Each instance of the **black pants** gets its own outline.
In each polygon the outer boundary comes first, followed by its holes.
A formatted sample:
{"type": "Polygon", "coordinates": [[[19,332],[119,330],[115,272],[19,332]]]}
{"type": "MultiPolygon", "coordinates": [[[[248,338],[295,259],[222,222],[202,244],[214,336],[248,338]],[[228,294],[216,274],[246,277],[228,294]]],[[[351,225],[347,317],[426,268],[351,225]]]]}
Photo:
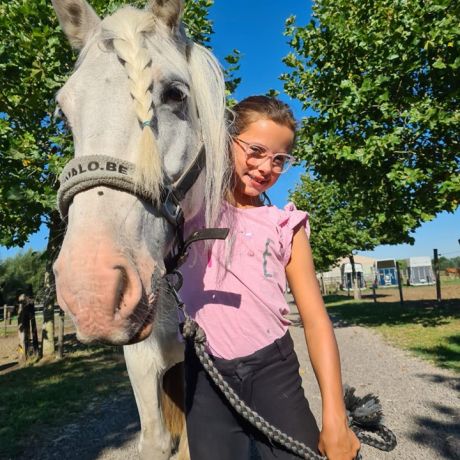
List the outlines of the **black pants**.
{"type": "MultiPolygon", "coordinates": [[[[214,358],[214,363],[229,384],[246,403],[272,424],[294,438],[304,443],[317,453],[319,431],[304,394],[299,373],[299,363],[294,350],[291,336],[288,332],[283,338],[277,340],[272,344],[248,356],[231,360],[214,358]]],[[[191,460],[198,460],[293,459],[298,457],[288,452],[281,446],[270,441],[236,413],[206,373],[198,359],[191,344],[187,344],[185,358],[187,428],[191,460]]]]}

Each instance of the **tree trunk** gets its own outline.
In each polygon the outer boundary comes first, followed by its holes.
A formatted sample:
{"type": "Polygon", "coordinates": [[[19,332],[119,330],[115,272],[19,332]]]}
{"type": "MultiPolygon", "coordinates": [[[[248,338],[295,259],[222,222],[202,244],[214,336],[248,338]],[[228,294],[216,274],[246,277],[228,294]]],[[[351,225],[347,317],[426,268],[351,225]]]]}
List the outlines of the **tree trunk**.
{"type": "Polygon", "coordinates": [[[45,276],[44,286],[46,294],[44,299],[43,308],[42,344],[42,357],[48,357],[54,355],[55,351],[54,334],[55,325],[54,322],[54,306],[55,302],[54,287],[51,280],[53,275],[49,272],[50,268],[48,266],[45,276]]]}
{"type": "Polygon", "coordinates": [[[54,211],[51,215],[50,229],[47,250],[47,265],[44,284],[45,291],[45,295],[43,303],[43,316],[42,339],[42,357],[54,356],[55,352],[55,342],[54,337],[55,333],[54,310],[56,296],[55,293],[55,286],[54,275],[52,267],[60,249],[62,243],[64,231],[62,222],[58,213],[54,211]]]}
{"type": "Polygon", "coordinates": [[[354,299],[357,300],[361,300],[361,290],[359,286],[358,285],[356,272],[355,267],[354,257],[355,256],[351,255],[349,257],[350,263],[352,267],[352,279],[353,289],[354,299]]]}

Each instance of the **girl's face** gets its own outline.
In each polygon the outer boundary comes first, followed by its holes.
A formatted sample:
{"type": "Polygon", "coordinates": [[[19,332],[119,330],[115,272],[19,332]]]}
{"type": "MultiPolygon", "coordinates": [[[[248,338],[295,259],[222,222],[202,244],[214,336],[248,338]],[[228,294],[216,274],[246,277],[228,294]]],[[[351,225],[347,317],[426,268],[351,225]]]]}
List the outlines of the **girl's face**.
{"type": "Polygon", "coordinates": [[[234,186],[233,195],[237,207],[252,206],[259,202],[258,197],[272,186],[277,180],[280,174],[279,172],[274,172],[272,168],[272,162],[270,158],[255,166],[248,158],[245,151],[250,144],[255,144],[265,147],[266,151],[270,152],[268,156],[274,153],[288,153],[292,147],[294,139],[294,132],[288,127],[277,123],[268,119],[259,119],[252,123],[242,132],[233,141],[232,149],[234,162],[234,178],[235,182],[234,186]]]}

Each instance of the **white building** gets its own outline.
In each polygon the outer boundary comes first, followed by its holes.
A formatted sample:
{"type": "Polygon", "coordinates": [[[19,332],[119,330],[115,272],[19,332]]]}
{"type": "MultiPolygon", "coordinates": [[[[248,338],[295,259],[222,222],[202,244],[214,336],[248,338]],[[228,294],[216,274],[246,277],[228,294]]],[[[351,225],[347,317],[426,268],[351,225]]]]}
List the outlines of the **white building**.
{"type": "MultiPolygon", "coordinates": [[[[317,273],[318,280],[324,285],[325,289],[331,286],[337,289],[341,288],[346,289],[350,286],[352,270],[349,258],[346,257],[339,260],[329,271],[321,273],[317,273]]],[[[359,255],[354,255],[355,271],[358,278],[358,282],[360,287],[370,286],[375,278],[375,272],[374,268],[376,259],[359,255]]]]}
{"type": "Polygon", "coordinates": [[[431,263],[431,258],[428,256],[422,256],[420,257],[412,257],[408,259],[408,272],[409,284],[414,286],[419,285],[426,285],[435,283],[435,279],[431,263]]]}

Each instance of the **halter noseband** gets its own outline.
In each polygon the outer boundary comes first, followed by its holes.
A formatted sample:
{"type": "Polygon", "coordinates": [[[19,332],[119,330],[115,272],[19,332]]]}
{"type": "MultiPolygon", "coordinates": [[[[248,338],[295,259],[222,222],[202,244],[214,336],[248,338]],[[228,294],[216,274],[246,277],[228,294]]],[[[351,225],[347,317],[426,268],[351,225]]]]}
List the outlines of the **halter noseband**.
{"type": "MultiPolygon", "coordinates": [[[[74,158],[65,166],[59,178],[60,184],[57,197],[57,204],[60,214],[63,219],[67,218],[68,209],[75,195],[95,187],[104,186],[124,191],[136,196],[141,199],[153,202],[154,198],[149,191],[135,184],[134,179],[134,174],[136,167],[133,163],[114,157],[103,155],[92,155],[74,158]]],[[[212,228],[196,230],[188,239],[184,241],[184,217],[182,208],[180,203],[198,178],[206,163],[205,149],[203,145],[198,154],[188,168],[177,181],[164,185],[160,198],[160,210],[162,215],[175,229],[175,240],[172,251],[167,255],[164,261],[167,273],[174,273],[187,257],[189,246],[194,242],[209,239],[225,239],[229,230],[225,228],[212,228]]]]}

